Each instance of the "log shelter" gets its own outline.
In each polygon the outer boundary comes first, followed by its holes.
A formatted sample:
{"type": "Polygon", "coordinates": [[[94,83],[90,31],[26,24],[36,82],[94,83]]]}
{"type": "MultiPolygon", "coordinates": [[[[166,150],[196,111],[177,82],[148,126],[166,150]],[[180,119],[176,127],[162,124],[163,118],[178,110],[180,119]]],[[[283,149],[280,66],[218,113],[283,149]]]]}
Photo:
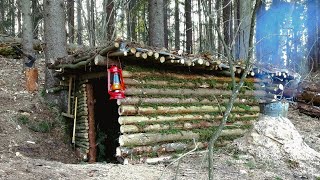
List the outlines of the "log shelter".
{"type": "MultiPolygon", "coordinates": [[[[170,51],[148,47],[133,42],[115,41],[100,47],[88,50],[81,50],[67,57],[56,60],[54,64],[48,64],[48,67],[55,70],[55,76],[61,80],[59,86],[66,86],[68,90],[68,109],[62,114],[72,121],[73,127],[72,139],[78,152],[83,155],[82,157],[92,163],[98,161],[119,161],[123,163],[150,163],[172,158],[177,154],[196,148],[203,149],[207,148],[209,138],[219,124],[229,98],[232,92],[231,80],[228,62],[220,59],[215,59],[211,54],[186,54],[181,51],[170,51]],[[110,100],[107,87],[108,83],[107,70],[110,65],[116,65],[123,69],[124,82],[126,87],[125,94],[126,98],[110,100]]],[[[236,101],[234,107],[220,138],[217,142],[217,146],[223,146],[245,133],[259,116],[259,103],[269,101],[281,100],[284,87],[300,78],[298,74],[286,70],[258,64],[254,64],[236,101]]],[[[237,78],[243,73],[245,65],[241,60],[234,63],[234,68],[237,78]]]]}

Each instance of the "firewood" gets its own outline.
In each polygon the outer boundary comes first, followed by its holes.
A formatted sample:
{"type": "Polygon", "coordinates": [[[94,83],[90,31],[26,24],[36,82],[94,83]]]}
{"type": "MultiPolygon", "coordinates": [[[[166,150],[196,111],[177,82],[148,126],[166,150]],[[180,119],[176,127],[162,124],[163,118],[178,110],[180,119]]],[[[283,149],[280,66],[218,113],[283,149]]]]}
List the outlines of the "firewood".
{"type": "Polygon", "coordinates": [[[308,104],[302,103],[298,103],[298,108],[300,112],[308,115],[313,117],[317,117],[320,118],[320,107],[314,106],[308,104]]]}

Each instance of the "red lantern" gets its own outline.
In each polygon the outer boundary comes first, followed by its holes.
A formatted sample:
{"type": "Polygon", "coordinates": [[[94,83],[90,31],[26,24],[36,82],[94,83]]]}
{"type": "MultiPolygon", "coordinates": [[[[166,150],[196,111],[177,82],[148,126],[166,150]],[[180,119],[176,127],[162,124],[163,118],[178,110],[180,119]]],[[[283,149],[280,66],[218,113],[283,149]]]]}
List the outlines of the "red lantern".
{"type": "Polygon", "coordinates": [[[108,92],[110,95],[110,99],[121,99],[125,98],[124,91],[125,91],[125,87],[122,75],[122,69],[119,68],[115,65],[111,65],[111,67],[107,70],[108,74],[108,92]]]}

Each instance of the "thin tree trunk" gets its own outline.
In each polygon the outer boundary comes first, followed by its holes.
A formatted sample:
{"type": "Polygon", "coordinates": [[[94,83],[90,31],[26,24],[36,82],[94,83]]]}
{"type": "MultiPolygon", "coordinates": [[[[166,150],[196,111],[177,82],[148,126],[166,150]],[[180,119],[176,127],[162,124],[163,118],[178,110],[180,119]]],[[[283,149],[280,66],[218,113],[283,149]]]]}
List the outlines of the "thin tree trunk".
{"type": "MultiPolygon", "coordinates": [[[[251,63],[251,55],[252,51],[249,51],[249,55],[247,57],[245,70],[241,77],[240,81],[237,85],[235,82],[235,78],[234,74],[233,65],[231,61],[229,61],[230,69],[232,76],[233,92],[230,99],[223,116],[223,118],[219,126],[215,132],[212,135],[210,139],[208,147],[209,149],[209,161],[209,171],[208,176],[209,174],[209,180],[212,180],[214,176],[213,167],[213,152],[214,144],[221,134],[222,131],[225,126],[229,116],[233,107],[234,102],[236,99],[240,91],[240,89],[243,85],[246,77],[250,69],[251,63]]],[[[254,26],[255,24],[256,12],[258,8],[261,4],[261,0],[256,0],[256,2],[253,10],[251,11],[249,31],[249,35],[250,35],[248,44],[249,48],[252,48],[253,44],[254,26]]],[[[219,31],[218,33],[219,39],[222,43],[227,54],[228,59],[231,59],[232,53],[229,48],[228,48],[223,36],[219,31]]]]}
{"type": "Polygon", "coordinates": [[[202,17],[201,8],[201,0],[198,0],[198,11],[199,17],[198,22],[199,20],[199,30],[198,28],[199,32],[199,42],[198,40],[199,46],[199,52],[202,52],[202,20],[201,15],[202,17]]]}
{"type": "MultiPolygon", "coordinates": [[[[231,1],[223,1],[223,26],[224,40],[229,48],[230,46],[230,36],[231,32],[230,29],[231,15],[230,10],[231,12],[231,1]]],[[[225,51],[225,55],[226,57],[226,53],[225,51]]]]}
{"type": "Polygon", "coordinates": [[[135,8],[136,2],[136,0],[131,0],[129,3],[128,11],[128,15],[127,19],[128,17],[127,27],[128,39],[132,41],[136,41],[137,40],[136,31],[135,33],[136,25],[136,16],[137,14],[134,8],[135,8]]]}
{"type": "Polygon", "coordinates": [[[175,0],[174,18],[175,20],[174,27],[175,25],[175,49],[178,50],[180,49],[180,25],[179,21],[180,23],[179,14],[179,0],[175,0]]]}
{"type": "Polygon", "coordinates": [[[5,29],[4,23],[5,21],[5,10],[4,6],[5,2],[2,0],[0,2],[0,8],[1,6],[0,11],[0,33],[5,34],[6,34],[5,29]]]}
{"type": "Polygon", "coordinates": [[[192,21],[191,16],[192,12],[191,11],[192,1],[190,0],[185,0],[185,11],[186,27],[186,51],[187,53],[191,53],[193,52],[192,41],[192,21]]]}
{"type": "MultiPolygon", "coordinates": [[[[18,32],[18,37],[21,37],[22,26],[21,15],[21,1],[16,1],[17,9],[17,18],[18,22],[17,22],[18,24],[18,28],[17,26],[18,32]]],[[[0,26],[0,33],[1,31],[1,24],[0,26]]],[[[0,18],[1,20],[1,16],[0,18]]]]}
{"type": "Polygon", "coordinates": [[[91,18],[90,17],[91,21],[91,26],[92,42],[93,46],[97,45],[96,44],[96,38],[95,23],[95,1],[93,0],[91,0],[90,7],[91,14],[90,12],[91,18]]]}
{"type": "Polygon", "coordinates": [[[106,25],[107,30],[106,31],[107,33],[106,38],[107,36],[107,40],[111,40],[113,37],[113,35],[115,27],[115,15],[114,0],[107,0],[107,3],[105,9],[106,14],[107,14],[106,18],[106,22],[107,26],[106,25]]]}
{"type": "Polygon", "coordinates": [[[15,36],[15,9],[16,9],[15,5],[14,0],[10,0],[10,15],[9,13],[10,17],[10,27],[11,25],[10,30],[10,32],[11,36],[15,36]]]}
{"type": "MultiPolygon", "coordinates": [[[[217,17],[217,23],[216,21],[217,27],[215,27],[219,29],[215,30],[218,31],[221,33],[221,9],[220,11],[221,5],[221,0],[216,0],[215,9],[217,11],[216,15],[217,15],[216,19],[217,17]]],[[[217,43],[217,47],[218,57],[221,57],[221,55],[223,51],[222,43],[217,43]]],[[[212,42],[214,42],[214,41],[216,38],[214,35],[212,38],[212,42]]],[[[214,31],[214,30],[215,29],[212,24],[211,29],[212,27],[212,31],[214,31]]],[[[213,47],[215,47],[214,44],[213,45],[213,47]]]]}
{"type": "Polygon", "coordinates": [[[167,48],[168,48],[168,13],[167,15],[168,11],[168,2],[169,4],[168,0],[164,0],[163,13],[164,11],[164,19],[163,23],[164,29],[164,47],[167,48]]]}
{"type": "Polygon", "coordinates": [[[71,45],[74,41],[74,0],[67,0],[67,9],[68,25],[68,33],[69,43],[71,43],[71,45]]]}
{"type": "Polygon", "coordinates": [[[81,0],[77,0],[77,28],[78,26],[77,33],[77,41],[78,45],[82,45],[83,44],[82,39],[82,28],[83,30],[82,23],[82,17],[81,19],[82,11],[82,4],[81,0]]]}

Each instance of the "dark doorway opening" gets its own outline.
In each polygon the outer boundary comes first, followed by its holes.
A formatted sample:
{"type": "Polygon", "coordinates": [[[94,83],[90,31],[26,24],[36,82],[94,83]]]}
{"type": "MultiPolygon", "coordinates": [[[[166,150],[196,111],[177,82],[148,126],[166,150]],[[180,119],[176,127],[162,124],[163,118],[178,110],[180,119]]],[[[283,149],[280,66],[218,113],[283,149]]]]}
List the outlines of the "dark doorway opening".
{"type": "Polygon", "coordinates": [[[108,93],[107,86],[107,78],[103,78],[99,79],[91,80],[93,87],[95,103],[95,118],[96,132],[97,154],[97,162],[117,162],[115,156],[116,152],[116,148],[119,146],[118,139],[120,135],[120,126],[118,122],[119,115],[118,114],[118,106],[115,100],[109,100],[110,97],[108,93]]]}

